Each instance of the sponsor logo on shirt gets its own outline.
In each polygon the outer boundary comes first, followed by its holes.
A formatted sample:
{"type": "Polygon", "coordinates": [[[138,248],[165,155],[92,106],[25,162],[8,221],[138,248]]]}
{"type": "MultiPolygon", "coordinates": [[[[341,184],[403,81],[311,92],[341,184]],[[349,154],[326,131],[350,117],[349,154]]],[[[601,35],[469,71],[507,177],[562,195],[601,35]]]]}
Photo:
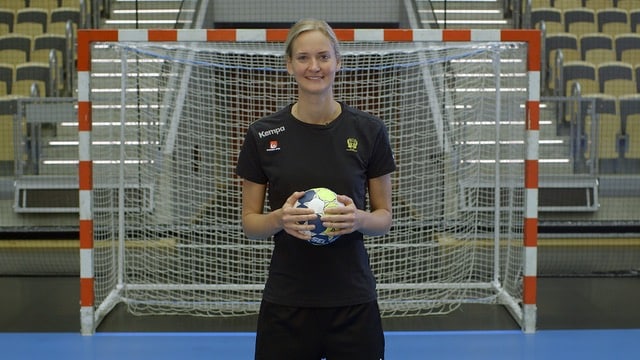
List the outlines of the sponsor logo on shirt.
{"type": "Polygon", "coordinates": [[[270,151],[276,151],[280,150],[280,148],[277,140],[272,140],[269,142],[269,146],[267,149],[268,153],[270,151]]]}
{"type": "Polygon", "coordinates": [[[260,138],[264,138],[273,135],[277,135],[285,131],[285,127],[283,126],[276,128],[259,132],[258,134],[260,138]]]}

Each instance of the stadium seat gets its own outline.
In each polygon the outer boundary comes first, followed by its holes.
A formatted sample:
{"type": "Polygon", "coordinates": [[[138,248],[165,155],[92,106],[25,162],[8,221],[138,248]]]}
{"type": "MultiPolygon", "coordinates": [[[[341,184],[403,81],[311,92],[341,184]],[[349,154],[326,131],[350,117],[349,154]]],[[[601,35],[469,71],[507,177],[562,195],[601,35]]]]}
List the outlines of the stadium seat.
{"type": "Polygon", "coordinates": [[[0,96],[0,161],[14,161],[14,138],[13,129],[14,117],[16,106],[16,101],[15,97],[9,96],[0,96]]]}
{"type": "Polygon", "coordinates": [[[633,10],[629,10],[630,31],[636,33],[640,33],[640,8],[637,8],[633,10]]]}
{"type": "Polygon", "coordinates": [[[63,35],[51,34],[44,34],[33,38],[33,48],[31,57],[31,61],[42,62],[48,62],[50,50],[53,49],[56,51],[57,62],[59,67],[63,66],[64,55],[66,50],[66,39],[63,35]]]}
{"type": "Polygon", "coordinates": [[[602,9],[597,11],[596,15],[598,27],[598,31],[606,33],[614,36],[619,33],[628,32],[630,28],[628,13],[625,9],[611,8],[608,9],[602,9]]]}
{"type": "Polygon", "coordinates": [[[616,8],[623,9],[629,11],[630,11],[634,9],[638,9],[639,5],[638,4],[638,0],[617,0],[616,8]]]}
{"type": "Polygon", "coordinates": [[[635,66],[635,70],[634,68],[636,82],[637,88],[637,93],[639,93],[640,95],[640,59],[639,61],[635,66]]]}
{"type": "Polygon", "coordinates": [[[617,96],[621,95],[632,94],[636,92],[636,83],[634,79],[633,68],[629,63],[614,61],[616,62],[606,62],[597,66],[597,74],[600,90],[603,93],[617,96]]]}
{"type": "Polygon", "coordinates": [[[596,68],[594,64],[583,61],[570,61],[563,64],[562,73],[564,83],[563,86],[564,94],[569,97],[574,82],[578,82],[580,85],[582,94],[592,94],[600,92],[597,76],[596,68]]]}
{"type": "Polygon", "coordinates": [[[553,7],[560,9],[569,9],[581,7],[583,6],[582,0],[553,0],[553,7]]]}
{"type": "Polygon", "coordinates": [[[589,141],[585,141],[585,158],[592,158],[591,151],[598,151],[593,155],[600,158],[610,159],[617,158],[618,154],[616,150],[616,139],[617,135],[620,131],[620,121],[618,121],[617,105],[617,99],[613,96],[602,94],[593,94],[584,96],[584,99],[594,99],[594,101],[583,101],[582,105],[583,132],[589,141]],[[595,149],[591,149],[589,145],[596,143],[596,141],[598,145],[595,149]],[[593,114],[598,117],[598,121],[594,123],[592,118],[593,114]],[[592,111],[592,105],[595,106],[592,111]]]}
{"type": "Polygon", "coordinates": [[[580,39],[580,43],[581,59],[592,63],[597,64],[608,61],[616,61],[616,54],[614,48],[614,42],[613,37],[607,34],[597,33],[589,33],[581,36],[580,39]]]}
{"type": "Polygon", "coordinates": [[[602,9],[615,7],[615,5],[614,0],[585,0],[584,2],[584,6],[593,10],[597,10],[602,9]]]}
{"type": "Polygon", "coordinates": [[[19,34],[8,34],[0,37],[0,62],[16,64],[29,61],[31,48],[31,37],[19,34]]]}
{"type": "Polygon", "coordinates": [[[75,8],[79,9],[80,5],[80,0],[60,0],[60,7],[64,7],[75,8]]]}
{"type": "Polygon", "coordinates": [[[629,141],[629,147],[625,157],[631,158],[640,159],[640,94],[631,94],[633,95],[620,96],[619,101],[621,124],[622,129],[630,136],[629,141]]]}
{"type": "Polygon", "coordinates": [[[0,35],[8,34],[13,32],[15,19],[15,13],[13,9],[0,8],[0,35]]]}
{"type": "Polygon", "coordinates": [[[541,8],[545,8],[552,7],[551,0],[531,0],[531,9],[541,8]]]}
{"type": "Polygon", "coordinates": [[[0,95],[8,95],[12,93],[12,89],[14,74],[14,64],[0,63],[0,95]]]}
{"type": "Polygon", "coordinates": [[[60,7],[62,8],[52,9],[50,16],[50,22],[52,23],[61,22],[65,22],[71,20],[74,24],[78,24],[80,20],[80,14],[79,10],[75,8],[65,7],[60,7]]]}
{"type": "Polygon", "coordinates": [[[582,114],[585,134],[587,134],[587,138],[592,140],[586,142],[585,158],[591,158],[591,152],[596,150],[598,158],[612,159],[618,157],[618,153],[616,148],[617,136],[620,131],[620,122],[617,113],[617,98],[603,94],[591,94],[583,97],[586,99],[594,99],[594,102],[588,101],[583,101],[582,114]],[[589,145],[594,143],[594,139],[597,139],[597,145],[596,149],[589,148],[589,145]],[[594,113],[598,120],[594,124],[592,116],[594,113]],[[592,104],[595,104],[595,109],[591,109],[592,104]]]}
{"type": "Polygon", "coordinates": [[[17,95],[30,96],[31,85],[35,83],[38,85],[40,96],[49,95],[50,71],[48,63],[32,62],[16,65],[15,80],[13,93],[17,95]]]}
{"type": "Polygon", "coordinates": [[[66,7],[61,7],[51,11],[49,24],[50,28],[49,32],[55,34],[64,35],[66,30],[66,24],[69,20],[73,23],[74,27],[74,32],[77,28],[80,20],[80,13],[79,9],[66,7]]]}
{"type": "Polygon", "coordinates": [[[538,8],[532,9],[531,14],[531,23],[534,28],[539,28],[539,22],[544,21],[546,28],[548,34],[560,32],[564,32],[563,17],[561,10],[547,7],[548,8],[538,8]]]}
{"type": "Polygon", "coordinates": [[[16,11],[16,22],[14,28],[14,32],[25,34],[32,36],[38,35],[47,32],[47,25],[49,21],[49,15],[47,9],[37,8],[24,8],[16,11]]]}
{"type": "Polygon", "coordinates": [[[2,8],[6,8],[14,10],[17,10],[22,9],[26,7],[26,1],[24,0],[2,0],[2,8]]]}
{"type": "Polygon", "coordinates": [[[59,4],[58,0],[28,0],[29,7],[34,8],[41,8],[49,10],[56,8],[60,5],[59,4]]]}
{"type": "Polygon", "coordinates": [[[587,33],[599,32],[596,20],[596,14],[594,10],[586,8],[572,8],[564,10],[563,14],[564,16],[565,32],[581,35],[587,33]]]}
{"type": "Polygon", "coordinates": [[[640,62],[640,34],[632,33],[625,33],[614,36],[614,41],[616,52],[616,59],[619,61],[623,61],[627,62],[632,63],[640,62]]]}
{"type": "Polygon", "coordinates": [[[561,52],[563,56],[563,62],[581,60],[579,49],[578,37],[573,34],[567,33],[555,33],[553,34],[547,34],[545,41],[545,54],[546,58],[544,60],[548,65],[549,73],[551,74],[549,84],[550,89],[555,89],[555,79],[553,78],[557,71],[556,66],[556,57],[558,52],[561,52]]]}

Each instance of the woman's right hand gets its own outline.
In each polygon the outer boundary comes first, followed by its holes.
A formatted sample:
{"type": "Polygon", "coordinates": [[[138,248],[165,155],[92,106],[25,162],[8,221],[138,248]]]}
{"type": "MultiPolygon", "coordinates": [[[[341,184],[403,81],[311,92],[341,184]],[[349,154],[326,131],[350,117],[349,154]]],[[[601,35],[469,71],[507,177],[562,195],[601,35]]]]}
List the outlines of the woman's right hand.
{"type": "Polygon", "coordinates": [[[307,241],[311,239],[311,235],[307,232],[315,227],[306,223],[307,221],[315,219],[317,216],[313,210],[308,208],[297,208],[295,205],[298,199],[304,195],[304,191],[298,191],[289,196],[281,208],[282,215],[281,220],[283,230],[294,237],[307,241]]]}

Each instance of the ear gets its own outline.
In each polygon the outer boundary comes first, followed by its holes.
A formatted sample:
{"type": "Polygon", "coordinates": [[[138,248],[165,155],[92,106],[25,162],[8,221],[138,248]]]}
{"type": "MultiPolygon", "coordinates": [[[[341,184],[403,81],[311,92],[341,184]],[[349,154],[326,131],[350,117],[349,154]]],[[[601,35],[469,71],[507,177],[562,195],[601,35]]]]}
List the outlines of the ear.
{"type": "Polygon", "coordinates": [[[293,75],[293,69],[291,61],[289,58],[287,58],[286,63],[286,65],[287,71],[289,75],[293,75]]]}

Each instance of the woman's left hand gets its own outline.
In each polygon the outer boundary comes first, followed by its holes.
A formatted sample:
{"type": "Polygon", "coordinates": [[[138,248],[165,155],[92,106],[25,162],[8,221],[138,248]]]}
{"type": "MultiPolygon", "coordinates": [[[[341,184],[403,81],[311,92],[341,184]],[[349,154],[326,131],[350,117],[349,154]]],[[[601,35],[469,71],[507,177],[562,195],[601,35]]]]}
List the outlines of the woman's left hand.
{"type": "Polygon", "coordinates": [[[359,229],[358,222],[358,211],[352,199],[344,195],[338,195],[337,200],[345,206],[338,206],[325,209],[325,213],[321,218],[325,227],[333,230],[327,233],[333,236],[348,234],[358,230],[359,229]]]}

